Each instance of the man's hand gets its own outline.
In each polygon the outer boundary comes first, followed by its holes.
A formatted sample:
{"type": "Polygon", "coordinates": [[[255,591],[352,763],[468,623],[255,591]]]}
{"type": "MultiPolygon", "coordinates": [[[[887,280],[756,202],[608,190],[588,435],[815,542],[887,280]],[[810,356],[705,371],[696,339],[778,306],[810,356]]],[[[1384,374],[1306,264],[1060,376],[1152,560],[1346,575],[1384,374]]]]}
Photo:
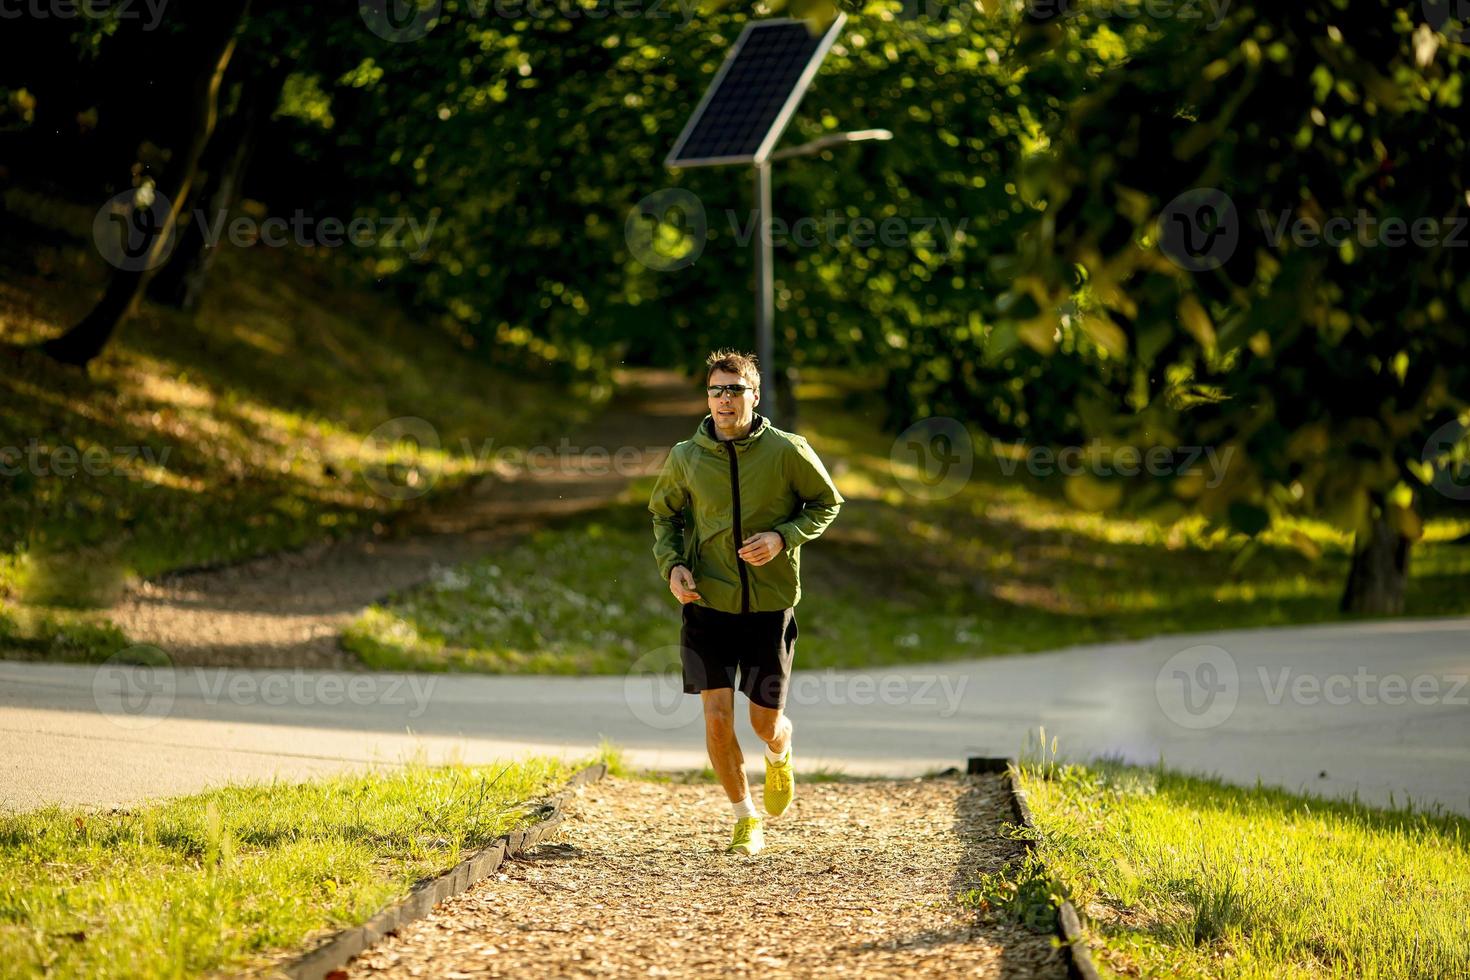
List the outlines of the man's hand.
{"type": "Polygon", "coordinates": [[[671,570],[669,581],[670,590],[682,605],[702,598],[695,590],[695,580],[690,570],[686,566],[678,565],[671,570]]]}
{"type": "Polygon", "coordinates": [[[741,558],[753,565],[763,565],[779,554],[784,547],[784,540],[778,532],[768,531],[755,534],[747,538],[738,553],[741,558]]]}

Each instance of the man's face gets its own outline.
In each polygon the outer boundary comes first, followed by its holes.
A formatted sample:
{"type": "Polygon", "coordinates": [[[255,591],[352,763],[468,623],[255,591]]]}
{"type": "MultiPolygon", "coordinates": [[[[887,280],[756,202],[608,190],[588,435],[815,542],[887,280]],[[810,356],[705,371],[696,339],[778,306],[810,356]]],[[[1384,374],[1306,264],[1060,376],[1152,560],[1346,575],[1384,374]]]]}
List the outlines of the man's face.
{"type": "Polygon", "coordinates": [[[747,390],[738,396],[723,391],[717,396],[708,398],[709,410],[718,433],[725,438],[735,438],[745,434],[753,421],[753,409],[759,402],[759,395],[751,385],[750,381],[738,374],[723,370],[716,370],[709,375],[709,386],[737,384],[745,385],[747,390]]]}

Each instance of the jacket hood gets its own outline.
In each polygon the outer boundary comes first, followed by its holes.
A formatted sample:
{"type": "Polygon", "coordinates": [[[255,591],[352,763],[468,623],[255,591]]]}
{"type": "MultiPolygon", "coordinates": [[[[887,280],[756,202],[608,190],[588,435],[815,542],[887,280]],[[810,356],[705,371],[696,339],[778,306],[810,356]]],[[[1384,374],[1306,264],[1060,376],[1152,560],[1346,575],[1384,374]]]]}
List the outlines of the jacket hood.
{"type": "MultiPolygon", "coordinates": [[[[693,440],[696,444],[712,452],[724,454],[723,443],[716,434],[711,414],[706,414],[696,430],[693,440]]],[[[751,430],[746,436],[732,441],[737,451],[742,453],[748,449],[763,435],[772,428],[769,419],[755,411],[752,418],[751,430]]]]}

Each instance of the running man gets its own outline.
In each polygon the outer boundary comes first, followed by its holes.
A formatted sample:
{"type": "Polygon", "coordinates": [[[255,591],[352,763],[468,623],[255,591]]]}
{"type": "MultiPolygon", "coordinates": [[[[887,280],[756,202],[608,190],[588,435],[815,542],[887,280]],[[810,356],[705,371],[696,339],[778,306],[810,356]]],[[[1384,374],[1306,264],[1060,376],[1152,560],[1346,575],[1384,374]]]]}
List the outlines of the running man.
{"type": "Polygon", "coordinates": [[[736,682],[750,702],[751,726],[767,747],[763,807],[772,817],[781,815],[793,799],[795,782],[791,748],[793,725],[783,713],[798,630],[793,608],[800,599],[799,564],[800,546],[817,538],[834,520],[844,500],[806,438],[779,429],[754,411],[760,400],[758,367],[753,356],[723,349],[708,355],[706,378],[709,411],[692,438],[673,446],[649,500],[655,535],[654,554],[661,574],[682,606],[681,638],[684,692],[701,695],[710,762],[730,801],[736,824],[728,853],[755,855],[764,845],[762,822],[751,801],[742,753],[732,725],[736,682]]]}

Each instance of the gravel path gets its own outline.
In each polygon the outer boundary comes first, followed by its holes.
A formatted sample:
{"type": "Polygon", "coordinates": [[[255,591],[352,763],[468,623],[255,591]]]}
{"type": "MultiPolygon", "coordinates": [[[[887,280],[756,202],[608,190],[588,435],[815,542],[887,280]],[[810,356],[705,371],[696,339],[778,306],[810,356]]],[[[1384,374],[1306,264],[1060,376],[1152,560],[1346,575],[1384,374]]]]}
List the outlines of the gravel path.
{"type": "Polygon", "coordinates": [[[620,393],[609,410],[580,433],[568,433],[565,453],[555,446],[539,458],[555,462],[489,477],[393,523],[388,536],[362,536],[262,558],[216,570],[161,576],[131,590],[106,614],[135,642],[158,646],[180,665],[359,670],[359,660],[339,648],[339,634],[363,609],[391,593],[427,581],[437,568],[482,558],[504,548],[545,519],[607,505],[635,476],[657,471],[670,446],[692,431],[705,407],[696,388],[675,372],[633,369],[618,377],[620,393]],[[626,465],[633,455],[616,456],[624,446],[636,451],[636,462],[626,465]]]}
{"type": "Polygon", "coordinates": [[[1003,775],[799,784],[797,798],[784,816],[766,821],[766,849],[753,859],[723,855],[732,824],[723,795],[716,786],[664,784],[611,777],[577,791],[558,835],[349,963],[349,977],[687,976],[692,974],[891,977],[971,975],[1002,977],[1065,977],[1065,966],[1050,937],[1007,921],[987,921],[952,901],[980,872],[997,870],[1022,856],[1024,844],[1000,837],[1001,824],[1013,820],[1003,775]]]}

